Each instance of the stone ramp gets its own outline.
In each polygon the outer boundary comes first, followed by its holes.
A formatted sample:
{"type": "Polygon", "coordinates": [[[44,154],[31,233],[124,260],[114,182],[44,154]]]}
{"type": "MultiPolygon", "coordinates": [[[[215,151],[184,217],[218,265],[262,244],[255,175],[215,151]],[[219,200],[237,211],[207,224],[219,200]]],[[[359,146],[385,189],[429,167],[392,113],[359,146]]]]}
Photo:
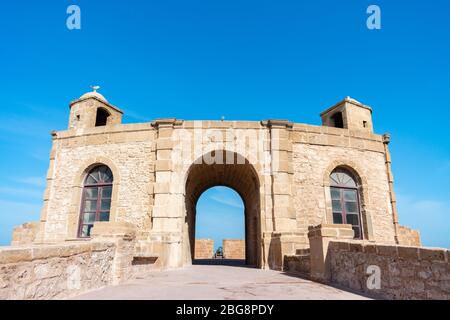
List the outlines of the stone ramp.
{"type": "Polygon", "coordinates": [[[315,299],[324,300],[353,300],[368,299],[363,296],[307,280],[278,271],[258,269],[235,265],[195,265],[182,269],[151,273],[145,278],[133,280],[117,286],[112,286],[86,293],[73,298],[77,300],[94,300],[98,299],[129,300],[133,299],[142,300],[170,299],[175,300],[232,300],[236,299],[257,300],[311,300],[315,299]]]}

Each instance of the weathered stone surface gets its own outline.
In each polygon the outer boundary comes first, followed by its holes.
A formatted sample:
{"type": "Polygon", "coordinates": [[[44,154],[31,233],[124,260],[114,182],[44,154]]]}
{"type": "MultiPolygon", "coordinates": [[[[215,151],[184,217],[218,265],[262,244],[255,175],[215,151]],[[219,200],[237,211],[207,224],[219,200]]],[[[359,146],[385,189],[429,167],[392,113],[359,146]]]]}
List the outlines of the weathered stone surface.
{"type": "Polygon", "coordinates": [[[0,248],[0,299],[44,299],[63,298],[79,294],[85,291],[112,284],[112,268],[115,251],[115,246],[111,243],[76,243],[70,244],[31,246],[16,248],[0,248]]]}
{"type": "Polygon", "coordinates": [[[417,230],[413,230],[405,226],[399,226],[399,232],[398,237],[399,243],[400,245],[413,246],[419,246],[421,245],[420,236],[419,232],[417,230]]]}
{"type": "Polygon", "coordinates": [[[443,254],[446,250],[392,245],[358,244],[350,243],[350,247],[357,245],[364,247],[364,252],[348,250],[341,250],[339,245],[329,246],[327,258],[329,262],[331,271],[331,282],[356,290],[360,290],[372,296],[390,299],[450,299],[449,283],[450,279],[450,269],[448,265],[443,259],[443,254]],[[369,267],[380,267],[381,289],[371,289],[367,284],[369,267]],[[369,246],[376,247],[377,254],[372,250],[366,250],[369,246]]]}
{"type": "Polygon", "coordinates": [[[310,263],[311,261],[309,253],[304,255],[285,256],[284,259],[284,271],[288,272],[299,273],[306,277],[310,277],[311,267],[310,263]]]}
{"type": "Polygon", "coordinates": [[[195,239],[195,259],[209,259],[213,258],[214,254],[214,240],[210,239],[195,239]]]}
{"type": "MultiPolygon", "coordinates": [[[[330,171],[339,166],[347,166],[356,172],[361,181],[362,216],[366,239],[377,242],[394,243],[395,235],[392,207],[387,199],[395,197],[390,186],[390,173],[385,163],[389,156],[385,150],[382,137],[373,133],[370,113],[366,107],[352,99],[343,101],[323,114],[324,126],[314,126],[273,119],[259,122],[231,121],[183,121],[172,118],[139,124],[121,124],[121,111],[96,94],[89,94],[71,104],[70,130],[54,133],[47,187],[40,231],[36,236],[36,243],[58,242],[77,238],[83,181],[87,169],[96,164],[106,164],[113,171],[114,181],[110,215],[110,221],[133,223],[137,232],[149,231],[148,240],[153,239],[151,234],[179,233],[179,243],[154,245],[161,252],[155,252],[163,261],[170,262],[179,267],[190,263],[193,254],[190,230],[194,224],[191,217],[192,206],[206,187],[217,185],[229,185],[240,193],[246,205],[248,232],[246,240],[251,262],[262,267],[278,267],[283,261],[282,255],[295,254],[295,249],[308,244],[307,231],[308,226],[332,222],[328,183],[330,171]],[[222,155],[222,150],[228,150],[235,160],[243,160],[242,164],[233,162],[222,166],[203,165],[196,174],[193,163],[207,154],[222,155]],[[261,244],[270,246],[270,242],[264,242],[261,235],[265,233],[281,232],[285,234],[296,233],[302,234],[294,240],[282,241],[279,249],[274,246],[261,249],[261,244]],[[332,113],[338,109],[345,113],[344,128],[330,127],[327,122],[332,113]],[[97,108],[104,108],[111,114],[105,126],[94,127],[97,108]],[[184,148],[185,143],[191,144],[195,141],[200,144],[184,148]],[[188,227],[184,228],[183,219],[187,220],[188,227]],[[360,127],[365,120],[367,126],[360,127]],[[282,256],[275,257],[274,252],[282,256]]],[[[336,229],[322,229],[327,236],[352,237],[352,230],[341,230],[342,234],[336,235],[336,229]]]]}
{"type": "Polygon", "coordinates": [[[440,261],[444,262],[446,258],[446,250],[444,249],[438,249],[424,248],[420,248],[419,251],[419,256],[421,260],[436,261],[440,261]]]}
{"type": "Polygon", "coordinates": [[[38,233],[39,232],[40,224],[39,222],[28,222],[30,223],[25,223],[20,226],[15,228],[13,232],[11,245],[14,246],[27,245],[32,244],[35,240],[38,233]]]}
{"type": "Polygon", "coordinates": [[[398,256],[401,258],[409,259],[413,259],[415,260],[419,258],[418,249],[417,247],[404,247],[400,246],[399,248],[398,246],[398,256]]]}
{"type": "Polygon", "coordinates": [[[224,258],[229,259],[239,259],[244,260],[245,258],[245,240],[235,239],[224,239],[223,242],[223,252],[224,258]]]}

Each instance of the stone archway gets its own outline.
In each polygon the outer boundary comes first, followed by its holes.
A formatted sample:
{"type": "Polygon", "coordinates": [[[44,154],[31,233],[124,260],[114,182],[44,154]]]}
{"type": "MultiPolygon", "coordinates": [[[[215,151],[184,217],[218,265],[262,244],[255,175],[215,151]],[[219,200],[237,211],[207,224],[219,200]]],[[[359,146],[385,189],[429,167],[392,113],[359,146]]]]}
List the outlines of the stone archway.
{"type": "Polygon", "coordinates": [[[244,204],[245,224],[245,238],[246,264],[258,267],[261,267],[261,234],[260,185],[258,177],[254,168],[247,159],[236,153],[228,151],[219,150],[210,152],[194,162],[188,170],[185,188],[185,204],[186,212],[184,236],[185,242],[188,246],[185,246],[188,262],[192,261],[194,256],[195,242],[195,234],[196,204],[203,192],[210,188],[217,186],[226,186],[236,191],[240,196],[244,204]],[[224,160],[211,163],[203,160],[207,158],[209,159],[224,160]]]}

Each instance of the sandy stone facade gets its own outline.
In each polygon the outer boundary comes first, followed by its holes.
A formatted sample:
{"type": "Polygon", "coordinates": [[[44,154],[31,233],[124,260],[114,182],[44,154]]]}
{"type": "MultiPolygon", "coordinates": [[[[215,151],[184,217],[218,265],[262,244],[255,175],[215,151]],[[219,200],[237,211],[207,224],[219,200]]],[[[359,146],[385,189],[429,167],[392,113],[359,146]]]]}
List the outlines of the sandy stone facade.
{"type": "Polygon", "coordinates": [[[18,227],[14,228],[12,237],[11,246],[28,245],[33,244],[39,231],[40,223],[38,222],[28,222],[30,223],[25,223],[18,227]]]}
{"type": "MultiPolygon", "coordinates": [[[[323,257],[331,239],[392,246],[405,245],[421,246],[418,232],[399,225],[389,150],[390,136],[373,134],[372,109],[351,98],[347,98],[321,113],[322,126],[293,123],[286,120],[242,121],[187,121],[171,118],[136,124],[123,124],[121,110],[111,104],[98,92],[90,92],[71,103],[68,130],[51,133],[53,142],[40,222],[19,226],[14,232],[12,245],[25,247],[107,242],[113,244],[115,249],[111,270],[111,283],[117,283],[135,275],[154,270],[177,268],[190,265],[200,251],[208,251],[212,244],[195,242],[196,203],[203,192],[214,186],[227,186],[239,193],[245,206],[245,244],[234,251],[250,265],[265,269],[293,268],[318,280],[329,279],[323,257]],[[347,173],[353,183],[354,199],[347,209],[357,211],[359,236],[355,232],[355,227],[336,220],[336,187],[330,177],[340,172],[347,173]],[[88,225],[90,185],[87,181],[93,171],[100,167],[109,172],[109,181],[97,182],[106,198],[97,197],[96,221],[88,225]]],[[[345,199],[353,194],[343,191],[345,199]]]]}
{"type": "Polygon", "coordinates": [[[194,254],[195,259],[210,259],[214,257],[214,240],[210,239],[195,239],[195,256],[194,254]]]}
{"type": "Polygon", "coordinates": [[[414,246],[421,246],[420,234],[418,230],[413,230],[405,226],[399,226],[398,233],[399,243],[403,245],[414,246]]]}
{"type": "MultiPolygon", "coordinates": [[[[175,268],[190,264],[195,251],[195,202],[205,190],[216,185],[230,186],[240,194],[245,204],[246,244],[246,259],[249,264],[264,268],[282,269],[283,256],[295,254],[296,250],[308,248],[308,226],[333,222],[329,178],[333,169],[341,167],[351,170],[359,183],[361,220],[364,240],[394,244],[410,239],[404,231],[400,237],[388,148],[389,136],[374,135],[370,108],[348,97],[321,114],[324,126],[316,126],[292,123],[285,120],[271,120],[256,122],[224,121],[186,121],[175,119],[159,119],[152,122],[136,124],[121,124],[123,111],[111,105],[100,93],[92,92],[84,95],[70,104],[69,130],[52,133],[53,143],[41,217],[34,240],[35,244],[62,243],[79,239],[83,183],[91,169],[99,165],[106,165],[114,176],[111,199],[109,221],[130,223],[135,229],[137,242],[134,254],[139,255],[143,253],[158,256],[164,268],[175,268]],[[95,126],[100,108],[109,115],[103,125],[95,126]],[[330,119],[341,112],[343,127],[333,127],[330,119]]],[[[16,230],[14,243],[20,243],[20,234],[26,233],[16,230]]]]}
{"type": "Polygon", "coordinates": [[[223,242],[223,257],[226,259],[235,259],[244,260],[245,258],[245,240],[235,239],[224,239],[223,242]]]}

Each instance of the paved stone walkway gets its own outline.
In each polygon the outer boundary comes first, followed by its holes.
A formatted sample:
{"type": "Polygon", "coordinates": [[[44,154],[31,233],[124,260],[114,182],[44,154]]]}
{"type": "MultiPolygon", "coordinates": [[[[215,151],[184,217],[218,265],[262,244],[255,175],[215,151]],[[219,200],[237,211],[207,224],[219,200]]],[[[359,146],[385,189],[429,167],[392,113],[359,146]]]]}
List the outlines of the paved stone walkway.
{"type": "Polygon", "coordinates": [[[280,299],[319,299],[323,300],[360,299],[368,299],[362,296],[310,281],[278,271],[256,269],[243,266],[219,265],[194,265],[183,269],[152,273],[144,279],[137,279],[117,286],[113,286],[89,292],[74,298],[90,300],[95,299],[102,299],[125,300],[129,299],[150,300],[154,299],[189,300],[203,299],[208,300],[219,300],[242,299],[256,300],[261,299],[273,300],[280,299]]]}

